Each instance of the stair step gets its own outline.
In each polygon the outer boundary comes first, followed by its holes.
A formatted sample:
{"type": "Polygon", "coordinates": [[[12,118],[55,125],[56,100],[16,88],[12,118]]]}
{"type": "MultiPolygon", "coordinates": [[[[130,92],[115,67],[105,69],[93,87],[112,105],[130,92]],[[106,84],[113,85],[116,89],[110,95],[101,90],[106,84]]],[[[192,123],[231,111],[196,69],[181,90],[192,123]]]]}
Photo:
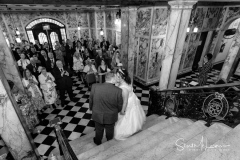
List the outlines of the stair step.
{"type": "MultiPolygon", "coordinates": [[[[123,141],[112,140],[105,143],[90,150],[79,155],[78,154],[78,159],[82,159],[80,160],[86,159],[99,153],[105,151],[112,146],[117,144],[120,145],[121,143],[125,143],[127,142],[123,141]]],[[[161,127],[157,127],[153,126],[148,129],[150,130],[144,130],[139,133],[138,133],[133,136],[127,139],[128,143],[129,144],[124,144],[123,148],[124,147],[126,147],[136,144],[134,143],[138,143],[141,139],[147,138],[144,136],[148,136],[157,132],[164,128],[161,127]]],[[[166,120],[165,121],[165,116],[160,116],[158,120],[162,120],[161,119],[163,120],[158,122],[157,126],[161,125],[166,127],[173,123],[177,122],[180,119],[176,118],[170,118],[166,120]]]]}
{"type": "MultiPolygon", "coordinates": [[[[212,145],[213,148],[209,148],[202,153],[202,154],[195,158],[195,160],[218,160],[216,159],[223,160],[239,160],[240,154],[239,147],[240,149],[240,142],[239,144],[240,136],[240,125],[237,126],[226,134],[226,135],[212,145]]],[[[210,145],[207,146],[210,147],[210,145]]]]}
{"type": "MultiPolygon", "coordinates": [[[[128,143],[132,141],[129,139],[120,143],[119,143],[114,146],[113,146],[107,150],[103,152],[100,152],[99,154],[89,158],[89,159],[94,160],[105,160],[121,152],[125,149],[127,150],[136,146],[135,144],[136,144],[143,141],[149,141],[149,139],[147,140],[143,140],[150,137],[151,138],[155,134],[161,134],[158,138],[158,140],[157,141],[155,140],[157,139],[153,138],[153,141],[157,143],[160,138],[159,137],[166,135],[168,135],[163,133],[164,129],[157,133],[149,130],[152,133],[150,135],[146,135],[145,136],[144,131],[149,131],[147,130],[145,130],[134,136],[132,138],[139,135],[139,134],[143,135],[143,138],[140,140],[139,138],[136,142],[132,143],[128,143]]],[[[190,121],[186,121],[182,120],[184,121],[178,121],[169,126],[168,128],[173,128],[166,132],[170,134],[177,131],[177,129],[182,129],[181,128],[177,126],[182,126],[182,128],[186,128],[185,127],[191,124],[190,121]],[[174,129],[175,127],[176,129],[174,129]]],[[[166,137],[165,137],[161,140],[165,140],[166,137]]],[[[144,146],[150,148],[148,147],[150,146],[146,145],[144,146]]],[[[169,121],[171,121],[170,119],[169,121]]]]}
{"type": "Polygon", "coordinates": [[[166,116],[165,115],[159,116],[157,116],[153,115],[154,118],[151,118],[150,120],[150,118],[145,121],[147,122],[143,125],[142,130],[144,130],[158,123],[159,123],[159,121],[165,120],[166,116]]]}
{"type": "Polygon", "coordinates": [[[188,138],[197,134],[206,128],[202,122],[199,122],[194,125],[192,124],[194,123],[189,120],[181,120],[160,131],[151,137],[146,138],[146,139],[139,143],[131,147],[126,149],[122,152],[109,158],[109,160],[119,160],[117,159],[126,160],[139,159],[143,153],[149,150],[149,149],[154,148],[158,145],[174,136],[178,137],[179,136],[186,136],[183,138],[188,138]],[[189,132],[193,133],[190,136],[189,132]],[[167,130],[169,131],[164,131],[167,130]]]}
{"type": "MultiPolygon", "coordinates": [[[[206,139],[208,145],[212,145],[214,143],[230,131],[233,129],[221,123],[216,123],[214,124],[199,134],[191,139],[189,141],[185,139],[184,144],[185,142],[186,146],[196,145],[200,145],[201,144],[206,145],[206,139]],[[200,142],[203,140],[203,143],[200,142]]],[[[203,145],[203,148],[199,147],[189,148],[189,149],[185,147],[185,148],[176,146],[178,147],[172,152],[163,158],[163,160],[167,160],[171,159],[176,160],[192,160],[203,152],[205,150],[203,145]]],[[[184,146],[183,145],[182,143],[176,143],[179,144],[180,146],[184,146]]]]}

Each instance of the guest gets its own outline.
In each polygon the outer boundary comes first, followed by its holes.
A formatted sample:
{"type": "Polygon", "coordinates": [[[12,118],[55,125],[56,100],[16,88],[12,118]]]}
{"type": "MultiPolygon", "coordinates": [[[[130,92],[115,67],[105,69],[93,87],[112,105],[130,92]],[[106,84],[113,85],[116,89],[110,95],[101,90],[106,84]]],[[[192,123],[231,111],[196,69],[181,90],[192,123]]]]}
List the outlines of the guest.
{"type": "Polygon", "coordinates": [[[76,36],[73,36],[73,48],[76,48],[77,44],[78,41],[76,36]]]}
{"type": "Polygon", "coordinates": [[[98,50],[98,55],[95,60],[96,64],[97,69],[101,64],[102,59],[106,59],[105,58],[102,54],[102,50],[100,50],[102,49],[98,50]]]}
{"type": "Polygon", "coordinates": [[[65,40],[62,40],[61,47],[61,51],[62,51],[65,63],[66,63],[66,44],[65,40]]]}
{"type": "Polygon", "coordinates": [[[47,54],[45,50],[41,50],[41,59],[40,60],[43,67],[47,67],[47,64],[48,58],[47,54]]]}
{"type": "Polygon", "coordinates": [[[101,41],[100,46],[101,48],[105,47],[106,50],[108,50],[110,43],[104,39],[106,38],[104,37],[102,37],[102,43],[101,41]]]}
{"type": "Polygon", "coordinates": [[[25,67],[36,77],[34,78],[38,78],[39,74],[38,70],[39,64],[38,65],[33,57],[31,58],[30,59],[30,64],[25,67]]]}
{"type": "Polygon", "coordinates": [[[81,57],[79,52],[75,52],[74,56],[73,57],[73,61],[74,65],[73,63],[73,69],[77,74],[80,80],[83,81],[82,72],[84,67],[83,62],[83,61],[82,57],[81,57]]]}
{"type": "Polygon", "coordinates": [[[65,66],[65,62],[64,59],[63,54],[59,45],[57,44],[55,47],[55,52],[56,58],[57,60],[61,60],[64,66],[65,66]]]}
{"type": "Polygon", "coordinates": [[[56,66],[56,58],[55,60],[54,56],[52,52],[49,52],[48,55],[48,59],[46,63],[46,67],[45,67],[47,70],[47,72],[51,72],[51,74],[53,70],[56,66]]]}
{"type": "Polygon", "coordinates": [[[44,50],[45,50],[46,53],[50,52],[50,48],[48,43],[46,42],[45,42],[42,48],[44,50]]]}
{"type": "Polygon", "coordinates": [[[36,50],[40,52],[42,50],[42,46],[37,39],[36,41],[35,39],[35,45],[34,46],[36,50]]]}
{"type": "Polygon", "coordinates": [[[81,57],[83,58],[82,47],[80,40],[79,42],[78,40],[75,48],[75,52],[79,52],[81,57]]]}
{"type": "Polygon", "coordinates": [[[111,66],[112,68],[116,68],[117,67],[120,62],[121,64],[120,55],[120,54],[118,50],[114,53],[112,60],[111,66]]]}
{"type": "Polygon", "coordinates": [[[25,54],[21,53],[23,54],[20,54],[21,59],[17,61],[18,66],[21,73],[22,75],[23,73],[23,72],[26,68],[27,65],[31,63],[30,62],[29,60],[25,58],[25,54]]]}
{"type": "Polygon", "coordinates": [[[73,46],[72,42],[68,39],[67,41],[66,50],[66,62],[65,63],[67,67],[69,67],[70,70],[72,70],[73,64],[73,55],[75,52],[75,48],[73,48],[73,46]]]}
{"type": "Polygon", "coordinates": [[[57,99],[57,95],[55,87],[57,85],[54,83],[55,79],[51,73],[46,71],[46,68],[44,67],[41,68],[41,73],[38,78],[40,83],[40,88],[41,88],[43,92],[44,98],[46,104],[51,106],[51,109],[53,109],[53,104],[57,107],[56,101],[57,99]]]}
{"type": "Polygon", "coordinates": [[[36,108],[32,102],[31,97],[31,92],[27,92],[27,94],[22,93],[15,85],[12,90],[12,92],[14,96],[16,101],[18,102],[21,112],[29,130],[32,131],[33,131],[35,127],[39,122],[39,118],[38,120],[36,108]]]}
{"type": "Polygon", "coordinates": [[[202,86],[206,84],[208,76],[208,72],[211,70],[212,66],[212,60],[211,62],[212,58],[212,54],[208,53],[208,54],[204,56],[203,65],[200,63],[199,70],[199,85],[202,86]]]}
{"type": "Polygon", "coordinates": [[[13,55],[16,61],[18,61],[20,59],[20,55],[21,53],[20,48],[18,48],[14,49],[16,50],[12,49],[13,55]]]}
{"type": "Polygon", "coordinates": [[[39,88],[38,87],[38,81],[36,79],[27,68],[26,70],[24,70],[23,78],[22,83],[23,81],[23,86],[30,92],[31,92],[33,103],[36,107],[37,109],[39,114],[43,113],[41,111],[46,104],[45,103],[42,97],[42,94],[39,88]]]}
{"type": "Polygon", "coordinates": [[[105,76],[109,71],[110,73],[110,70],[107,66],[104,59],[101,60],[101,64],[98,68],[98,71],[99,77],[100,75],[102,79],[102,83],[106,82],[105,81],[105,76]]]}
{"type": "Polygon", "coordinates": [[[71,78],[72,74],[71,70],[63,66],[62,62],[59,59],[56,63],[56,67],[57,66],[54,70],[54,74],[56,81],[57,86],[60,92],[60,98],[62,107],[64,107],[65,103],[65,91],[67,91],[70,99],[72,101],[74,101],[73,97],[72,86],[72,80],[71,78]]]}
{"type": "Polygon", "coordinates": [[[93,52],[93,56],[95,60],[98,55],[98,52],[99,48],[97,44],[95,44],[94,47],[93,52]]]}
{"type": "Polygon", "coordinates": [[[35,54],[34,54],[32,58],[34,59],[37,65],[41,66],[41,61],[39,59],[39,54],[37,53],[35,54]]]}
{"type": "Polygon", "coordinates": [[[89,74],[93,73],[96,74],[97,72],[97,71],[94,65],[93,66],[93,62],[89,59],[87,61],[86,59],[86,63],[85,61],[86,65],[83,70],[84,73],[89,74]]]}

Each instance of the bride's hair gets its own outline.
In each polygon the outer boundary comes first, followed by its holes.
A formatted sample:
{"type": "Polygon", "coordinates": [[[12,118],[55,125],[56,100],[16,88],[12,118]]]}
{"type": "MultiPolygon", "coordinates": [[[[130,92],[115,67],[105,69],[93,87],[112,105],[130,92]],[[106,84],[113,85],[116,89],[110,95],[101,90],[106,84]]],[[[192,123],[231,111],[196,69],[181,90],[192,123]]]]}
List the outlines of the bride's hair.
{"type": "Polygon", "coordinates": [[[119,74],[124,81],[128,84],[130,85],[131,83],[131,78],[130,78],[127,70],[123,69],[118,69],[117,68],[116,73],[120,73],[119,74]]]}

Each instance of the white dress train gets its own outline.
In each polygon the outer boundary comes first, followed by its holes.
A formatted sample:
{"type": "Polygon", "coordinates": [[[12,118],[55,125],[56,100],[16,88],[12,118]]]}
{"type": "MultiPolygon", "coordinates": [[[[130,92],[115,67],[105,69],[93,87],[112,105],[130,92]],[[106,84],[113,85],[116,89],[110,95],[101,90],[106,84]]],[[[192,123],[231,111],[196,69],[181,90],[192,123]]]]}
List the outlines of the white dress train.
{"type": "Polygon", "coordinates": [[[119,113],[118,120],[116,123],[114,131],[114,138],[118,140],[124,140],[138,131],[141,130],[143,125],[146,120],[146,116],[144,111],[141,105],[140,101],[133,91],[133,87],[129,85],[125,84],[120,85],[122,86],[118,86],[122,89],[127,89],[129,93],[128,102],[125,113],[125,115],[120,115],[119,113]]]}

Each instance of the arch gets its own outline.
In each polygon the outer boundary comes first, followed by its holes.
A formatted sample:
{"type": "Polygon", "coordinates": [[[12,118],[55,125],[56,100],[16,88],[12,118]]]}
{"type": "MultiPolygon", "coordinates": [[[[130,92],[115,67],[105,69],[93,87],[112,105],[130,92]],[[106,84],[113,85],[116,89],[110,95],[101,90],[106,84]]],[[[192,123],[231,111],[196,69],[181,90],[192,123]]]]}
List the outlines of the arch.
{"type": "Polygon", "coordinates": [[[224,31],[227,29],[229,28],[227,27],[229,27],[231,23],[240,18],[240,14],[239,16],[235,16],[231,18],[226,22],[222,25],[221,30],[224,31]]]}
{"type": "Polygon", "coordinates": [[[58,25],[60,27],[65,27],[65,24],[60,20],[54,17],[55,18],[51,17],[47,17],[45,16],[43,17],[39,17],[32,19],[25,25],[25,29],[27,30],[30,29],[34,26],[40,23],[45,23],[43,22],[52,23],[58,25]]]}

